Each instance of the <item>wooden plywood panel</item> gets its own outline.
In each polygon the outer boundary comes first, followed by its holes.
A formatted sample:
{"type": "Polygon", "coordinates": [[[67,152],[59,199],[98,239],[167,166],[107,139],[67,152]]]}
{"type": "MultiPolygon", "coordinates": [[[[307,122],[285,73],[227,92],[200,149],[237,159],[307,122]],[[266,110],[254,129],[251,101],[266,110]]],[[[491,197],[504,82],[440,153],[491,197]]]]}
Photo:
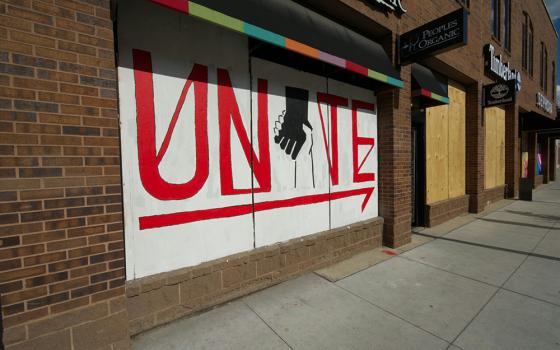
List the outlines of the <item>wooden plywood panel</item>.
{"type": "Polygon", "coordinates": [[[466,93],[462,90],[454,86],[450,85],[449,90],[450,105],[449,106],[449,198],[465,195],[466,152],[465,136],[466,102],[466,93]]]}
{"type": "Polygon", "coordinates": [[[496,181],[495,178],[495,161],[496,157],[495,154],[496,148],[495,144],[496,138],[495,136],[496,120],[494,112],[494,108],[487,108],[485,111],[485,189],[493,188],[496,181]]]}
{"type": "Polygon", "coordinates": [[[505,112],[503,109],[496,107],[485,109],[485,188],[490,189],[505,184],[505,112]]]}
{"type": "Polygon", "coordinates": [[[427,202],[428,204],[447,199],[449,198],[449,186],[448,179],[449,175],[448,168],[448,151],[449,129],[448,106],[431,107],[426,109],[426,166],[427,202]]]}
{"type": "Polygon", "coordinates": [[[496,163],[496,186],[500,186],[505,184],[505,111],[502,109],[498,109],[497,113],[496,124],[496,152],[497,156],[496,163]]]}

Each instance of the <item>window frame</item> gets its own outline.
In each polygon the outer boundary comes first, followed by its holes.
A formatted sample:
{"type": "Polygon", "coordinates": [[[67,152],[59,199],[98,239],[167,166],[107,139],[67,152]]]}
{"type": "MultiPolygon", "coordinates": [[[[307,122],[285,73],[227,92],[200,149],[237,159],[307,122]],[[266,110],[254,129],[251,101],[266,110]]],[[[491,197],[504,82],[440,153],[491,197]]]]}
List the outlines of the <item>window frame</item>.
{"type": "Polygon", "coordinates": [[[529,17],[528,38],[528,71],[531,78],[534,76],[534,27],[533,27],[531,19],[529,17]]]}
{"type": "Polygon", "coordinates": [[[491,29],[492,37],[498,41],[499,43],[501,40],[501,0],[492,0],[490,4],[491,6],[491,29]]]}
{"type": "Polygon", "coordinates": [[[501,7],[503,10],[503,45],[505,49],[509,52],[511,52],[511,0],[502,0],[501,7]]]}

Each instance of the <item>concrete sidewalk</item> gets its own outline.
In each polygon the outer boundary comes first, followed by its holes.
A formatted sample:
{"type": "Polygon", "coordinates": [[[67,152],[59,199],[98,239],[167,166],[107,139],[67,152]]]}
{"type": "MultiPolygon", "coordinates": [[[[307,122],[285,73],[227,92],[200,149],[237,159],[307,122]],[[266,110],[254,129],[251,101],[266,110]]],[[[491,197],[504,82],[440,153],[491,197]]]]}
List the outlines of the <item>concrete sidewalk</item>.
{"type": "Polygon", "coordinates": [[[420,231],[414,240],[422,245],[408,251],[398,250],[397,255],[333,283],[317,274],[309,274],[246,297],[194,317],[183,319],[140,335],[134,341],[134,349],[142,350],[173,349],[416,349],[438,350],[531,349],[560,349],[560,182],[543,187],[535,193],[533,202],[514,201],[497,211],[454,221],[464,225],[447,233],[437,228],[420,231]]]}

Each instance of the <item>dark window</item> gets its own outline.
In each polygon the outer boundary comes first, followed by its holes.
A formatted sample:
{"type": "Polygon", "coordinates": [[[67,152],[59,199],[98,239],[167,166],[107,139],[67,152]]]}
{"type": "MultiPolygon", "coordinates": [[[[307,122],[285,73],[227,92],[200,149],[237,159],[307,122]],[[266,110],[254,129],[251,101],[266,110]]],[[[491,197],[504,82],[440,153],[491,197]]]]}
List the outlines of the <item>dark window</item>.
{"type": "Polygon", "coordinates": [[[551,90],[554,102],[556,99],[556,66],[554,60],[552,63],[552,69],[551,82],[551,86],[552,90],[551,90]]]}
{"type": "Polygon", "coordinates": [[[540,85],[542,89],[545,93],[546,95],[548,88],[548,53],[546,48],[543,42],[541,42],[541,63],[540,61],[541,68],[540,81],[540,85]]]}
{"type": "Polygon", "coordinates": [[[524,15],[524,21],[522,25],[522,67],[527,70],[528,68],[528,45],[527,47],[528,39],[528,16],[525,12],[524,15]]]}
{"type": "Polygon", "coordinates": [[[503,14],[504,30],[504,46],[509,52],[511,49],[511,0],[503,0],[503,10],[504,16],[503,14]]]}
{"type": "Polygon", "coordinates": [[[492,0],[492,32],[493,36],[499,40],[500,40],[500,0],[492,0]]]}
{"type": "Polygon", "coordinates": [[[544,45],[541,41],[541,46],[540,65],[540,73],[541,71],[540,78],[540,86],[542,90],[544,83],[544,75],[543,77],[544,69],[544,45]]]}
{"type": "Polygon", "coordinates": [[[548,94],[548,52],[545,46],[544,53],[544,90],[545,94],[548,94]]]}
{"type": "Polygon", "coordinates": [[[528,68],[529,74],[532,78],[534,71],[534,37],[533,26],[531,20],[529,20],[528,35],[528,68]]]}

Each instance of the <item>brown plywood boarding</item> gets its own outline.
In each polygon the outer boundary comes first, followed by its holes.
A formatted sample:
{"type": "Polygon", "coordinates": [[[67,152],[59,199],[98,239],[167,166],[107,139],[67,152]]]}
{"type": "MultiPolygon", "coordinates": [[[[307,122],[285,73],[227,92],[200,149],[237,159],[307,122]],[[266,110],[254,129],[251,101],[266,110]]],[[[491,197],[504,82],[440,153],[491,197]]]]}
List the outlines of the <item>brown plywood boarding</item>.
{"type": "Polygon", "coordinates": [[[448,105],[433,107],[426,109],[426,178],[427,188],[426,195],[428,204],[444,200],[449,198],[448,147],[448,136],[449,132],[448,127],[449,123],[448,112],[448,105]]]}
{"type": "Polygon", "coordinates": [[[497,157],[496,172],[496,186],[500,186],[505,184],[505,110],[499,108],[499,112],[497,113],[496,136],[496,145],[497,149],[496,151],[497,157]]]}
{"type": "Polygon", "coordinates": [[[485,188],[490,189],[505,184],[505,110],[497,107],[494,107],[485,109],[485,188]]]}
{"type": "Polygon", "coordinates": [[[426,108],[426,164],[427,204],[431,204],[440,201],[465,195],[466,149],[465,137],[466,103],[466,92],[455,85],[449,85],[449,91],[450,105],[426,108]]]}
{"type": "Polygon", "coordinates": [[[485,113],[485,188],[487,189],[495,187],[496,180],[495,176],[496,172],[495,166],[497,157],[496,156],[496,138],[495,134],[496,124],[495,108],[487,108],[484,113],[485,113]]]}
{"type": "Polygon", "coordinates": [[[449,198],[453,198],[465,195],[466,151],[465,135],[466,121],[466,93],[462,90],[449,84],[449,96],[450,100],[449,111],[449,198]]]}

